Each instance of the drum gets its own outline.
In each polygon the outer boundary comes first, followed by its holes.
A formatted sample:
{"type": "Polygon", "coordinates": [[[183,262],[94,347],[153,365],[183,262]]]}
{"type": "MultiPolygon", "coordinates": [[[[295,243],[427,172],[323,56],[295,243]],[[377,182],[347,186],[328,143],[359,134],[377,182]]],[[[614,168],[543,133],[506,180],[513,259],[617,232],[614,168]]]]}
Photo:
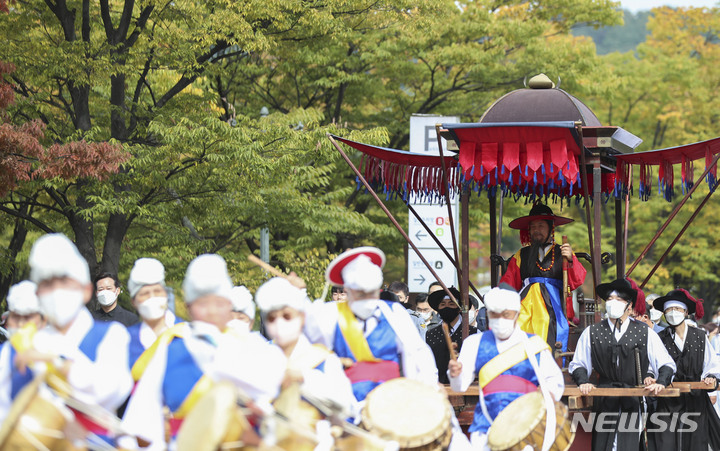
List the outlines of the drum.
{"type": "Polygon", "coordinates": [[[447,449],[452,435],[451,426],[452,408],[446,396],[435,388],[418,381],[405,378],[396,378],[381,384],[370,392],[366,398],[366,403],[361,413],[363,428],[383,439],[396,441],[402,450],[422,451],[447,449]]]}
{"type": "Polygon", "coordinates": [[[72,450],[76,449],[66,437],[65,428],[74,423],[74,417],[60,399],[50,393],[44,382],[44,378],[41,374],[23,388],[17,395],[5,420],[0,428],[0,451],[33,449],[72,450]]]}
{"type": "MultiPolygon", "coordinates": [[[[542,393],[538,391],[523,395],[512,402],[498,414],[488,431],[488,446],[493,451],[521,451],[528,445],[535,449],[541,449],[545,433],[546,419],[546,412],[545,403],[542,393]]],[[[556,436],[551,451],[567,451],[574,440],[575,433],[572,429],[567,406],[560,402],[555,402],[556,422],[556,436]]]]}
{"type": "Polygon", "coordinates": [[[246,445],[242,442],[244,433],[252,430],[248,422],[237,404],[237,390],[229,382],[216,385],[201,398],[185,418],[178,432],[177,439],[177,451],[214,451],[220,449],[241,449],[246,445]]]}

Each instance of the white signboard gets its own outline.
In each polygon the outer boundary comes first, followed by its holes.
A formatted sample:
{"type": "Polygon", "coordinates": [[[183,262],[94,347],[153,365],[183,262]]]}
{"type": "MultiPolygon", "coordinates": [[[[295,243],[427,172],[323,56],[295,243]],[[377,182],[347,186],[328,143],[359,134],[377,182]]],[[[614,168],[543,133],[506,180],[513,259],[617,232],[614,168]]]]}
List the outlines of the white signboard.
{"type": "MultiPolygon", "coordinates": [[[[408,252],[408,272],[409,274],[408,285],[411,292],[422,292],[427,293],[430,284],[435,281],[435,278],[416,253],[411,248],[408,252]]],[[[441,249],[420,249],[424,258],[430,263],[434,270],[447,286],[456,285],[454,282],[457,278],[457,270],[441,249]]]]}
{"type": "MultiPolygon", "coordinates": [[[[433,268],[446,286],[457,285],[457,271],[432,237],[412,213],[409,213],[409,236],[425,258],[432,264],[433,268]]],[[[412,115],[410,122],[410,152],[427,155],[439,155],[436,130],[436,123],[456,123],[460,120],[456,117],[449,117],[426,115],[412,115]]],[[[443,247],[447,249],[450,255],[454,255],[447,205],[432,204],[417,202],[409,203],[427,225],[434,236],[438,238],[443,247]]],[[[427,292],[430,283],[434,282],[435,278],[416,253],[409,246],[408,253],[408,284],[410,292],[427,292]]],[[[451,197],[451,209],[457,238],[458,223],[457,206],[457,199],[451,197]]],[[[445,156],[449,155],[446,142],[443,138],[443,149],[445,156]]]]}
{"type": "MultiPolygon", "coordinates": [[[[412,207],[418,214],[433,234],[446,249],[452,249],[453,244],[447,206],[429,205],[418,204],[412,207]]],[[[410,212],[409,219],[409,230],[408,234],[418,248],[425,248],[429,249],[438,248],[436,241],[428,233],[426,229],[418,219],[410,212]]],[[[454,221],[457,217],[457,207],[454,203],[451,208],[454,221]]]]}

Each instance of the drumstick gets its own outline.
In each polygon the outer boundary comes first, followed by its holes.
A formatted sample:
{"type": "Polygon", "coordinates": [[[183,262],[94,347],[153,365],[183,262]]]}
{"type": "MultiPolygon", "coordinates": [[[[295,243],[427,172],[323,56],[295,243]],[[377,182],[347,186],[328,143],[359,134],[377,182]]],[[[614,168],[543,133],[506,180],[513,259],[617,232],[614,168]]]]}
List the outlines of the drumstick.
{"type": "Polygon", "coordinates": [[[288,275],[285,274],[275,268],[252,254],[248,254],[248,260],[249,260],[262,268],[271,274],[278,277],[289,279],[288,275]]]}
{"type": "Polygon", "coordinates": [[[449,331],[448,324],[444,322],[441,325],[442,327],[446,342],[448,347],[450,358],[452,360],[457,360],[457,359],[449,331]]]}

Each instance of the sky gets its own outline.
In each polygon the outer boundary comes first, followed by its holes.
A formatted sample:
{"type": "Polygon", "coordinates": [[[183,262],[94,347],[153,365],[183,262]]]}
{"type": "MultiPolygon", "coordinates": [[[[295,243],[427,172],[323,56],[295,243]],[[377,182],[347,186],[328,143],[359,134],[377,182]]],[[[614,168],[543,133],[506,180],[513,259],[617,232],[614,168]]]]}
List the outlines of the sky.
{"type": "Polygon", "coordinates": [[[633,12],[637,12],[643,10],[649,10],[654,7],[665,6],[665,5],[673,7],[709,7],[707,8],[718,6],[718,0],[621,0],[622,9],[627,9],[633,12]]]}

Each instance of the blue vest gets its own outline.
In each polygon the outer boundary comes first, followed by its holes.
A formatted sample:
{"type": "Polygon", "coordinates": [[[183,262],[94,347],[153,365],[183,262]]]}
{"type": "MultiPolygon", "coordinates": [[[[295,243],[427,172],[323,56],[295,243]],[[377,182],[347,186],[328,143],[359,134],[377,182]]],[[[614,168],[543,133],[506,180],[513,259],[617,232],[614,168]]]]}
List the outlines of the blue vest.
{"type": "MultiPolygon", "coordinates": [[[[366,337],[369,347],[373,355],[378,359],[386,361],[392,361],[400,365],[400,361],[396,339],[397,337],[395,332],[381,311],[378,323],[374,330],[366,337]]],[[[335,335],[333,345],[334,352],[341,358],[349,358],[356,362],[357,360],[352,353],[341,332],[338,324],[335,329],[335,335]]],[[[382,382],[366,381],[360,381],[352,384],[353,391],[357,400],[362,401],[372,389],[379,385],[382,382]]]]}
{"type": "Polygon", "coordinates": [[[165,404],[170,408],[171,412],[176,412],[190,393],[197,382],[203,375],[203,373],[188,350],[182,338],[176,338],[168,345],[167,356],[167,363],[162,388],[165,404]]]}
{"type": "MultiPolygon", "coordinates": [[[[95,362],[97,357],[97,349],[99,344],[105,336],[110,326],[111,322],[94,322],[93,325],[81,342],[79,346],[80,351],[87,356],[90,361],[95,362]]],[[[33,372],[28,368],[25,375],[21,375],[13,363],[16,355],[16,351],[9,341],[4,344],[10,347],[11,383],[11,399],[15,399],[17,395],[33,378],[33,372]]]]}
{"type": "MultiPolygon", "coordinates": [[[[140,333],[142,321],[127,328],[128,332],[130,336],[129,349],[129,367],[131,370],[135,363],[142,354],[146,349],[143,345],[140,339],[140,333]]],[[[175,325],[183,321],[175,316],[175,325]]]]}
{"type": "MultiPolygon", "coordinates": [[[[510,403],[525,393],[509,392],[497,392],[485,395],[483,396],[488,414],[493,421],[500,412],[510,403]]],[[[475,374],[478,374],[481,368],[488,362],[499,354],[496,343],[494,334],[490,331],[486,331],[482,335],[476,359],[475,370],[475,374]]],[[[526,359],[500,374],[505,375],[516,376],[526,380],[538,387],[538,380],[530,362],[526,359]]],[[[482,410],[481,402],[478,402],[475,409],[473,422],[469,428],[469,432],[475,432],[486,433],[492,423],[485,416],[482,410]]],[[[536,357],[539,363],[539,353],[536,357]]],[[[528,337],[533,336],[527,333],[528,337]]]]}

